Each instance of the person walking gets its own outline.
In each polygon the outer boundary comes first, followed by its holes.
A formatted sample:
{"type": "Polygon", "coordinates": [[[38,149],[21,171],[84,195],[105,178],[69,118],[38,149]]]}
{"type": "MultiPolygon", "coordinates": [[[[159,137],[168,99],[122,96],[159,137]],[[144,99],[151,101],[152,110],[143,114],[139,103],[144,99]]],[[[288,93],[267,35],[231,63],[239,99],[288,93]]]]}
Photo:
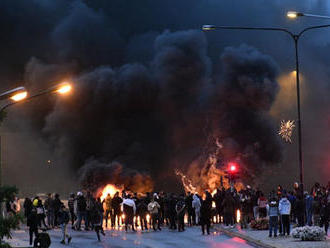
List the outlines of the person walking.
{"type": "Polygon", "coordinates": [[[173,194],[171,194],[169,201],[168,210],[169,216],[170,226],[169,228],[173,230],[176,230],[177,226],[176,225],[176,213],[175,209],[177,201],[176,196],[173,194]]]}
{"type": "Polygon", "coordinates": [[[49,228],[54,228],[54,201],[51,193],[48,193],[47,198],[45,201],[44,205],[46,212],[47,219],[47,223],[49,228]]]}
{"type": "Polygon", "coordinates": [[[24,211],[24,215],[26,219],[30,214],[33,206],[32,207],[32,202],[30,198],[25,198],[24,205],[23,203],[24,211]]]}
{"type": "Polygon", "coordinates": [[[195,225],[196,224],[195,217],[195,212],[193,208],[192,209],[193,193],[192,195],[189,191],[185,199],[185,204],[187,212],[188,221],[188,225],[191,226],[195,225]]]}
{"type": "Polygon", "coordinates": [[[203,200],[201,204],[200,215],[200,222],[203,236],[205,233],[205,228],[208,235],[210,234],[211,215],[212,207],[212,203],[206,200],[203,200]]]}
{"type": "Polygon", "coordinates": [[[57,220],[59,225],[60,225],[62,232],[62,239],[60,243],[63,244],[65,244],[65,240],[67,237],[67,243],[69,244],[71,242],[72,238],[69,234],[68,231],[67,226],[70,220],[69,212],[66,209],[64,205],[65,204],[61,204],[60,209],[58,213],[58,217],[57,220]]]}
{"type": "Polygon", "coordinates": [[[75,194],[73,193],[71,193],[68,201],[69,212],[70,214],[72,226],[73,226],[76,219],[75,211],[74,208],[75,198],[75,194]]]}
{"type": "Polygon", "coordinates": [[[135,223],[133,222],[135,214],[136,214],[136,206],[134,201],[131,196],[128,193],[127,198],[124,199],[122,205],[123,203],[123,211],[125,215],[125,230],[127,233],[128,229],[128,225],[131,225],[132,229],[132,231],[136,232],[134,225],[135,223]]]}
{"type": "Polygon", "coordinates": [[[151,216],[152,220],[152,224],[154,231],[159,230],[161,230],[160,225],[159,214],[160,206],[158,202],[156,201],[157,195],[158,194],[154,194],[154,195],[151,201],[148,205],[148,210],[151,216]]]}
{"type": "Polygon", "coordinates": [[[199,198],[197,194],[194,194],[193,196],[192,207],[195,213],[195,224],[198,225],[200,224],[200,215],[201,203],[199,198]]]}
{"type": "Polygon", "coordinates": [[[83,192],[78,192],[77,195],[77,219],[75,229],[78,231],[82,230],[81,229],[81,223],[83,219],[85,223],[85,228],[86,226],[86,202],[85,198],[82,193],[83,192]]]}
{"type": "Polygon", "coordinates": [[[60,199],[60,195],[56,193],[55,196],[55,198],[53,202],[54,212],[54,225],[56,228],[59,224],[58,223],[57,216],[58,218],[58,213],[60,210],[62,203],[60,199]]]}
{"type": "Polygon", "coordinates": [[[278,237],[277,236],[278,220],[279,212],[278,202],[277,202],[275,197],[272,197],[270,200],[269,204],[266,205],[267,213],[269,217],[269,237],[272,237],[273,233],[273,229],[274,231],[274,237],[278,237]]]}
{"type": "Polygon", "coordinates": [[[105,225],[107,229],[108,225],[108,220],[112,220],[112,209],[111,205],[112,203],[112,199],[110,194],[107,194],[107,195],[104,201],[105,211],[105,225]]]}
{"type": "Polygon", "coordinates": [[[94,201],[93,197],[89,191],[88,190],[86,197],[86,215],[85,230],[88,231],[91,226],[91,220],[92,212],[94,208],[94,201]]]}
{"type": "Polygon", "coordinates": [[[121,210],[121,204],[123,200],[122,199],[119,195],[119,192],[116,192],[113,199],[112,200],[111,205],[113,210],[112,223],[112,228],[113,226],[114,228],[116,219],[117,219],[117,226],[121,225],[120,224],[121,210]]]}
{"type": "Polygon", "coordinates": [[[37,208],[36,206],[38,221],[38,225],[41,229],[42,226],[40,225],[43,224],[44,228],[47,229],[48,229],[48,227],[45,222],[45,216],[46,218],[45,212],[44,205],[43,207],[42,200],[40,199],[38,199],[37,208]]]}
{"type": "Polygon", "coordinates": [[[289,200],[288,200],[285,192],[284,191],[281,199],[279,203],[279,211],[281,216],[282,230],[282,235],[285,236],[285,234],[290,235],[290,222],[291,204],[289,200]]]}
{"type": "Polygon", "coordinates": [[[35,239],[38,235],[38,222],[37,211],[35,207],[34,206],[31,210],[31,211],[27,218],[27,225],[29,228],[29,238],[30,247],[33,243],[33,233],[35,237],[35,239]]]}
{"type": "Polygon", "coordinates": [[[141,199],[138,203],[136,207],[137,207],[136,213],[137,211],[137,215],[140,219],[140,223],[142,231],[143,229],[148,230],[147,219],[148,210],[148,206],[146,202],[146,199],[141,199]]]}
{"type": "Polygon", "coordinates": [[[185,231],[184,220],[186,206],[185,204],[184,197],[185,196],[181,195],[178,202],[177,203],[175,209],[177,214],[178,226],[178,231],[181,232],[185,231]]]}
{"type": "Polygon", "coordinates": [[[100,231],[102,235],[105,236],[105,235],[102,224],[103,224],[103,207],[101,211],[102,204],[100,207],[100,205],[101,201],[99,197],[91,212],[91,223],[94,230],[97,236],[98,241],[101,241],[100,236],[100,231]]]}

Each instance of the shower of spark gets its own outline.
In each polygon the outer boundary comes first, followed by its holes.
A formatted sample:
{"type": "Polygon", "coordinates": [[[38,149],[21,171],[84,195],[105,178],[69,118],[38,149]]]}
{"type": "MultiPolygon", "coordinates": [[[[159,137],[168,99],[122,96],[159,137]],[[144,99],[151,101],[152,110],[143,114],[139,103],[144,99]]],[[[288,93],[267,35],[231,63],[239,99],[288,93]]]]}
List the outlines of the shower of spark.
{"type": "Polygon", "coordinates": [[[194,186],[193,185],[191,180],[179,170],[177,169],[176,168],[175,173],[178,176],[180,176],[182,183],[184,187],[185,192],[190,192],[195,193],[197,192],[197,188],[194,186]]]}
{"type": "Polygon", "coordinates": [[[291,143],[292,143],[292,141],[291,139],[293,131],[295,127],[294,121],[292,120],[291,122],[290,120],[286,121],[282,120],[281,123],[280,127],[280,131],[278,133],[284,141],[291,143]]]}

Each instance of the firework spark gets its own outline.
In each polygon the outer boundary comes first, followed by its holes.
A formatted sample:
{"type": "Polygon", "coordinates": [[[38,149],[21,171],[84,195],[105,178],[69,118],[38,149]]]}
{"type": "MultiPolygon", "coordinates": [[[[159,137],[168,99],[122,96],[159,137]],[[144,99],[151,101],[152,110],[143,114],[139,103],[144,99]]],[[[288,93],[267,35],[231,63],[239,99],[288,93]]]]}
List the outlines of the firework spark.
{"type": "Polygon", "coordinates": [[[281,122],[280,129],[278,133],[284,141],[291,143],[292,143],[292,141],[291,139],[293,131],[295,127],[294,121],[289,120],[287,121],[282,120],[281,122]]]}

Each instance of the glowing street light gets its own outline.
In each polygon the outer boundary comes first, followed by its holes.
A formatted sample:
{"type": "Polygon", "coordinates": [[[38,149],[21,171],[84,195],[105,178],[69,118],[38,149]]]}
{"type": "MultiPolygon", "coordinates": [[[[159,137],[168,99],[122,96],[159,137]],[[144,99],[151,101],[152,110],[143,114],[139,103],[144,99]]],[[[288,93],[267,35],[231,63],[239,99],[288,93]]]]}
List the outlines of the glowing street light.
{"type": "Polygon", "coordinates": [[[288,11],[287,13],[287,17],[290,19],[295,19],[299,17],[309,17],[325,19],[330,19],[330,16],[328,16],[318,15],[305,13],[293,11],[288,11]]]}
{"type": "Polygon", "coordinates": [[[61,84],[57,87],[57,88],[56,92],[60,94],[65,94],[69,93],[72,89],[72,88],[71,84],[65,82],[61,84]]]}
{"type": "Polygon", "coordinates": [[[293,11],[288,11],[287,13],[287,17],[291,19],[296,19],[298,17],[304,16],[304,14],[299,12],[293,11]]]}
{"type": "MultiPolygon", "coordinates": [[[[0,115],[7,107],[11,106],[20,102],[24,102],[33,98],[52,93],[57,93],[63,95],[69,93],[72,89],[72,85],[66,82],[63,82],[47,89],[39,92],[33,95],[28,96],[28,93],[24,87],[18,87],[0,94],[0,100],[6,100],[10,99],[11,101],[6,104],[2,107],[0,109],[0,115]]],[[[0,187],[2,184],[2,171],[1,158],[0,161],[0,187]]],[[[0,138],[0,154],[1,152],[1,136],[0,138]]],[[[50,166],[51,162],[49,159],[48,161],[47,161],[50,166]]]]}
{"type": "Polygon", "coordinates": [[[27,95],[27,91],[23,91],[25,92],[18,93],[14,95],[11,97],[9,98],[12,100],[16,102],[23,100],[27,97],[28,93],[27,95]]]}
{"type": "Polygon", "coordinates": [[[0,100],[3,100],[10,99],[15,102],[20,101],[26,98],[28,94],[25,88],[21,86],[22,87],[18,87],[11,90],[9,90],[1,94],[0,95],[0,100]]]}

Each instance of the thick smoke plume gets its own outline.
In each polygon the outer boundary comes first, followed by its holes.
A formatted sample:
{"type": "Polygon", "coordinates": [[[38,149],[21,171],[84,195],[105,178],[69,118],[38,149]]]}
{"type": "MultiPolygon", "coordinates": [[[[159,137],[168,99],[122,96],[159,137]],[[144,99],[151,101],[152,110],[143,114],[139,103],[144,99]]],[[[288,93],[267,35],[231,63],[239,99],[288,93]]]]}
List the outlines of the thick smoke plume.
{"type": "Polygon", "coordinates": [[[87,161],[85,165],[81,168],[80,168],[78,172],[80,176],[80,182],[84,189],[94,192],[108,184],[114,184],[120,187],[124,187],[125,190],[129,190],[133,192],[150,192],[153,188],[153,183],[150,176],[140,173],[135,170],[125,168],[117,162],[113,162],[109,164],[102,163],[98,161],[92,159],[87,161]]]}
{"type": "MultiPolygon", "coordinates": [[[[129,4],[125,1],[51,0],[15,1],[5,0],[0,2],[0,30],[5,34],[0,41],[0,50],[2,57],[0,69],[1,89],[6,90],[23,83],[32,92],[46,88],[63,79],[75,82],[73,94],[63,97],[44,97],[10,109],[3,127],[5,133],[22,133],[21,140],[13,139],[6,145],[7,163],[16,165],[7,167],[8,183],[17,183],[19,187],[26,174],[52,175],[54,179],[63,179],[62,188],[46,181],[39,181],[37,187],[24,191],[60,190],[64,193],[77,188],[76,181],[89,189],[96,178],[103,183],[127,184],[126,187],[144,190],[157,189],[176,190],[174,169],[178,169],[189,176],[192,182],[202,188],[214,188],[219,186],[219,181],[227,162],[234,160],[240,163],[245,182],[253,182],[254,176],[282,165],[281,176],[273,178],[276,185],[280,179],[288,183],[297,178],[295,137],[291,146],[282,147],[276,134],[281,119],[295,119],[295,93],[290,89],[285,106],[280,104],[285,86],[283,78],[293,67],[292,43],[289,39],[276,33],[255,33],[222,31],[205,34],[198,30],[203,23],[254,26],[276,26],[296,28],[311,24],[306,22],[290,23],[284,18],[284,10],[296,7],[303,11],[318,13],[329,8],[321,3],[309,4],[294,0],[285,3],[277,1],[261,5],[259,1],[239,1],[239,5],[217,0],[193,2],[187,0],[177,1],[133,1],[129,4]],[[148,181],[148,188],[141,188],[139,180],[148,181]],[[42,161],[52,160],[51,166],[45,167],[42,161]],[[18,160],[16,154],[19,150],[23,159],[18,160]],[[277,82],[277,78],[281,79],[281,88],[277,82]],[[13,167],[22,169],[18,173],[13,167]],[[133,175],[133,181],[126,175],[133,175]],[[16,174],[23,172],[21,177],[16,174]]],[[[328,171],[330,158],[324,151],[330,147],[328,115],[329,99],[325,93],[329,88],[329,75],[325,72],[330,64],[324,52],[329,46],[320,42],[325,36],[315,35],[315,41],[306,40],[301,43],[303,80],[302,85],[305,149],[311,149],[311,153],[305,154],[307,164],[325,165],[325,176],[328,171]],[[312,127],[320,127],[317,133],[312,127]],[[309,81],[313,77],[313,88],[309,81]]],[[[305,166],[310,181],[321,177],[309,166],[305,166]]]]}
{"type": "Polygon", "coordinates": [[[273,123],[268,112],[276,96],[278,89],[278,85],[276,78],[278,75],[278,67],[272,58],[247,45],[242,45],[237,48],[230,47],[225,49],[221,57],[224,72],[221,81],[217,87],[217,91],[213,97],[214,101],[213,111],[209,117],[212,121],[209,130],[209,142],[205,147],[205,154],[191,164],[189,173],[195,185],[199,185],[200,189],[207,188],[213,190],[221,186],[219,178],[223,178],[224,186],[228,186],[227,178],[225,180],[225,172],[230,162],[234,162],[238,164],[243,180],[249,183],[256,183],[255,176],[258,175],[270,165],[275,165],[281,162],[282,158],[282,148],[273,123]]]}

